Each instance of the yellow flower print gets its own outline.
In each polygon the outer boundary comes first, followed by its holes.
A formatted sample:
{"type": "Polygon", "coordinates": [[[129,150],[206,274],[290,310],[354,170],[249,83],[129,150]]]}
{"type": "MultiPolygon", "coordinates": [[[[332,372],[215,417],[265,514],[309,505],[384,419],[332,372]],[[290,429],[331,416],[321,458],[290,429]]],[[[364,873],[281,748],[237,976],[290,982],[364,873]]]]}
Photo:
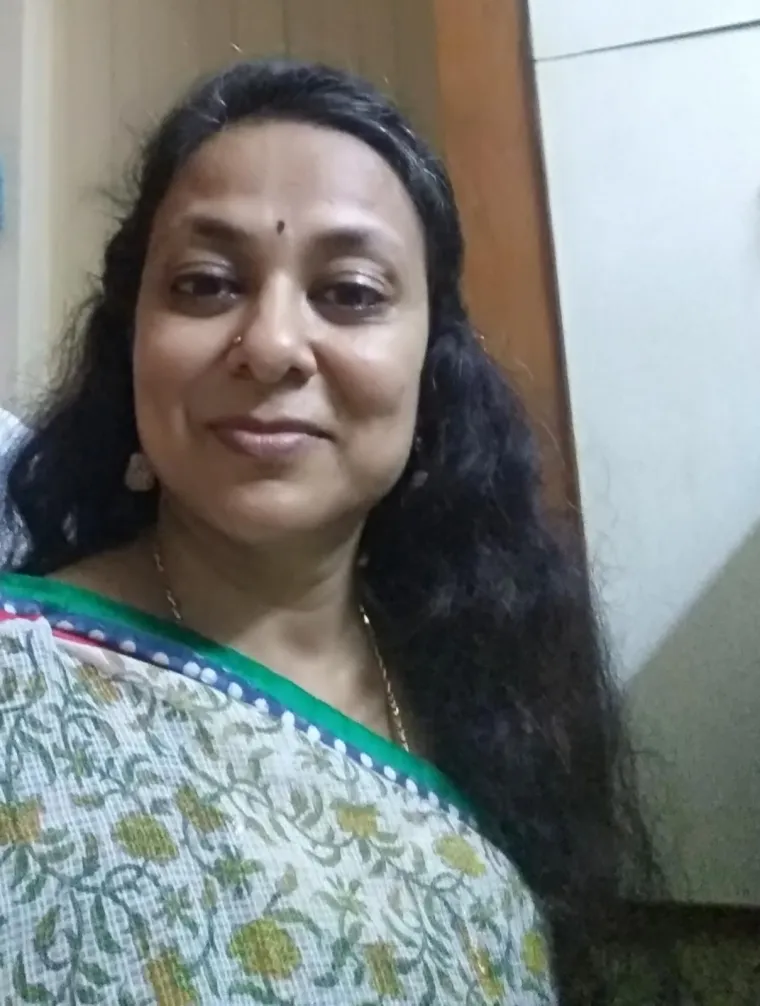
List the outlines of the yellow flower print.
{"type": "Polygon", "coordinates": [[[120,843],[131,857],[158,863],[165,863],[177,858],[178,849],[167,829],[159,820],[148,814],[136,812],[120,818],[114,826],[112,833],[114,840],[120,843]]]}
{"type": "Polygon", "coordinates": [[[447,865],[467,876],[474,877],[482,877],[486,871],[486,867],[471,844],[459,835],[450,834],[438,838],[434,845],[435,852],[447,865]]]}
{"type": "Polygon", "coordinates": [[[538,931],[534,929],[528,931],[523,938],[521,952],[522,961],[527,971],[535,977],[545,976],[549,968],[548,957],[548,949],[543,935],[538,931]]]}
{"type": "Polygon", "coordinates": [[[225,814],[209,802],[202,800],[192,785],[185,784],[177,790],[175,797],[175,803],[182,816],[204,835],[213,833],[223,827],[227,819],[225,814]]]}
{"type": "Polygon", "coordinates": [[[484,948],[480,948],[470,945],[467,952],[468,959],[476,975],[478,981],[486,997],[490,999],[497,999],[503,995],[504,991],[503,983],[496,973],[489,952],[484,948]]]}
{"type": "Polygon", "coordinates": [[[194,987],[188,967],[177,950],[173,948],[164,949],[155,959],[148,962],[145,969],[146,977],[152,987],[157,1006],[191,1006],[198,1002],[197,992],[194,987]]]}
{"type": "Polygon", "coordinates": [[[379,831],[378,822],[378,808],[371,804],[354,804],[338,801],[335,805],[337,822],[343,831],[359,839],[367,839],[376,837],[379,831]]]}
{"type": "Polygon", "coordinates": [[[35,842],[39,838],[42,827],[42,814],[43,808],[39,800],[33,799],[22,803],[0,804],[0,846],[15,845],[35,842]]]}
{"type": "Polygon", "coordinates": [[[228,954],[239,961],[241,968],[246,974],[278,979],[289,978],[301,963],[301,954],[293,938],[272,919],[263,917],[246,924],[237,930],[228,946],[228,954]]]}
{"type": "Polygon", "coordinates": [[[79,680],[93,699],[101,705],[112,704],[121,699],[121,691],[93,664],[83,664],[79,669],[78,674],[79,680]]]}
{"type": "Polygon", "coordinates": [[[394,999],[400,999],[403,994],[403,989],[399,982],[394,949],[393,945],[387,942],[379,942],[368,945],[364,948],[364,957],[369,970],[372,987],[379,996],[384,996],[394,999]]]}

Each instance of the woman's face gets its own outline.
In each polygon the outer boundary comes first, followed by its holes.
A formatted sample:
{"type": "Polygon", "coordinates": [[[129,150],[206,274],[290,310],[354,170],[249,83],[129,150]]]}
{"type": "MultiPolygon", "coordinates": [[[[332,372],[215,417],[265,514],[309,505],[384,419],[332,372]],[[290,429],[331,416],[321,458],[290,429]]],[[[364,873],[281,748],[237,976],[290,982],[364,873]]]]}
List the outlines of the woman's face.
{"type": "Polygon", "coordinates": [[[156,216],[144,269],[136,317],[134,368],[136,414],[141,443],[169,500],[234,538],[253,544],[291,533],[358,527],[371,509],[394,485],[406,464],[413,440],[421,372],[428,338],[428,305],[423,232],[413,204],[397,176],[372,149],[346,134],[302,124],[269,122],[235,126],[205,144],[178,174],[156,216]]]}

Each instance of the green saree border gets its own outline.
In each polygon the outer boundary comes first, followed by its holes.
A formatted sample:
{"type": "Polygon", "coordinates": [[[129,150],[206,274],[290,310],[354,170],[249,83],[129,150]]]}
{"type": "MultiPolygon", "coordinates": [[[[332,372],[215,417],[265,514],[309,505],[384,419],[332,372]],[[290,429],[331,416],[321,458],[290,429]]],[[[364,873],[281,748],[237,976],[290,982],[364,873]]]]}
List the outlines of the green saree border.
{"type": "Polygon", "coordinates": [[[117,622],[138,632],[160,636],[188,648],[209,662],[221,664],[299,716],[370,757],[381,766],[387,766],[469,815],[472,809],[453,784],[435,766],[354,720],[275,671],[229,647],[217,643],[198,633],[125,604],[102,596],[93,591],[51,579],[15,573],[1,573],[0,588],[26,601],[54,605],[64,613],[117,622]]]}

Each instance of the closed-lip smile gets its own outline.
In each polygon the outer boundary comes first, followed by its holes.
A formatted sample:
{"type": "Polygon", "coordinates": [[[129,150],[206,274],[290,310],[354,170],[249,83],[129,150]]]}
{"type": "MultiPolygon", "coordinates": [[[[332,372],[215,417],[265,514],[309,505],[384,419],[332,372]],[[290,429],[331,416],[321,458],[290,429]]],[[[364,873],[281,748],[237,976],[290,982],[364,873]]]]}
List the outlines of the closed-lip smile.
{"type": "Polygon", "coordinates": [[[260,460],[278,461],[287,459],[314,445],[315,441],[331,439],[324,428],[310,421],[291,417],[262,418],[250,415],[241,415],[222,418],[208,423],[209,427],[221,443],[235,452],[260,460]]]}

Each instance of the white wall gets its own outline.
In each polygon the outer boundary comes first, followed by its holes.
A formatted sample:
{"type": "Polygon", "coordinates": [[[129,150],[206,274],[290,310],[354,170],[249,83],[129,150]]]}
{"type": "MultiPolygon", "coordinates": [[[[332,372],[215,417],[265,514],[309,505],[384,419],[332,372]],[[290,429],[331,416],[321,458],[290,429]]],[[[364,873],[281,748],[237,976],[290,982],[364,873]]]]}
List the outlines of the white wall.
{"type": "Polygon", "coordinates": [[[0,402],[13,406],[24,377],[38,369],[43,345],[50,327],[50,141],[52,68],[51,61],[53,0],[0,0],[0,154],[5,176],[5,228],[0,234],[0,402]]]}
{"type": "Polygon", "coordinates": [[[559,58],[600,49],[630,45],[760,20],[760,0],[529,0],[534,52],[537,59],[559,58]]]}
{"type": "Polygon", "coordinates": [[[0,165],[4,178],[5,204],[3,208],[4,224],[0,234],[0,404],[10,393],[16,369],[17,351],[15,336],[18,324],[20,220],[19,205],[17,196],[20,173],[21,113],[20,81],[21,77],[22,0],[4,0],[0,5],[0,165]]]}
{"type": "Polygon", "coordinates": [[[706,900],[760,903],[760,607],[760,232],[760,26],[746,27],[536,64],[573,425],[576,438],[582,506],[594,574],[605,603],[640,738],[665,761],[649,783],[672,847],[670,861],[679,894],[706,900]]]}

